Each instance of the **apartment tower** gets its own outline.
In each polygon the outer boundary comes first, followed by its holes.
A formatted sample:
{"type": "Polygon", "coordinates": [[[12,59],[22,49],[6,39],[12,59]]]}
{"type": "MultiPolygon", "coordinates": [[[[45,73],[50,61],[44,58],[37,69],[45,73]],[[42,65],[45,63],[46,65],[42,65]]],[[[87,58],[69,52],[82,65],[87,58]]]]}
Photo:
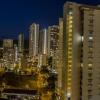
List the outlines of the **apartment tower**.
{"type": "Polygon", "coordinates": [[[30,57],[33,57],[38,55],[38,48],[39,34],[39,25],[34,23],[30,26],[29,31],[29,53],[30,57]]]}
{"type": "Polygon", "coordinates": [[[100,30],[99,25],[100,27],[100,8],[97,6],[95,6],[97,7],[80,4],[70,2],[66,2],[64,6],[64,20],[63,36],[64,40],[63,49],[64,49],[63,54],[63,59],[64,63],[63,68],[62,74],[63,72],[63,78],[62,76],[63,84],[64,96],[64,100],[99,100],[100,98],[100,73],[99,69],[100,65],[100,58],[99,60],[100,54],[99,56],[100,48],[99,44],[100,38],[100,33],[99,35],[100,30]]]}

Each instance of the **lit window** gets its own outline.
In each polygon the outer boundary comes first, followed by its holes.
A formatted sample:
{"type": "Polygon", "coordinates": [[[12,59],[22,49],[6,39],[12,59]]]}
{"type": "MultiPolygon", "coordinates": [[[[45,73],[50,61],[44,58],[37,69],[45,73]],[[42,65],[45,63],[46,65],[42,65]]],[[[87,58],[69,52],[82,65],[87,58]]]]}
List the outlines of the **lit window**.
{"type": "Polygon", "coordinates": [[[69,38],[68,41],[72,41],[72,38],[69,38]]]}
{"type": "Polygon", "coordinates": [[[68,56],[72,55],[72,52],[68,51],[68,56]]]}
{"type": "Polygon", "coordinates": [[[93,37],[89,37],[89,40],[93,40],[93,37]]]}
{"type": "Polygon", "coordinates": [[[72,88],[69,86],[68,89],[69,90],[72,88]]]}
{"type": "Polygon", "coordinates": [[[69,32],[72,32],[72,29],[69,29],[69,32]]]}
{"type": "Polygon", "coordinates": [[[81,40],[82,38],[82,43],[84,41],[84,37],[82,35],[81,40]]]}
{"type": "Polygon", "coordinates": [[[67,49],[70,51],[72,51],[72,48],[70,47],[67,49]]]}
{"type": "Polygon", "coordinates": [[[83,63],[81,63],[81,67],[83,67],[83,63]]]}
{"type": "Polygon", "coordinates": [[[72,63],[71,59],[70,61],[69,59],[68,63],[72,63]]]}
{"type": "Polygon", "coordinates": [[[74,18],[71,16],[69,16],[69,20],[72,20],[74,18]]]}
{"type": "Polygon", "coordinates": [[[72,23],[70,26],[69,24],[69,28],[72,28],[72,23]]]}
{"type": "Polygon", "coordinates": [[[71,71],[71,67],[68,67],[68,74],[71,75],[72,69],[71,71]]]}
{"type": "Polygon", "coordinates": [[[69,34],[70,38],[72,35],[73,34],[69,34]]]}
{"type": "Polygon", "coordinates": [[[68,77],[68,80],[71,81],[71,77],[68,77]]]}
{"type": "Polygon", "coordinates": [[[71,11],[70,10],[69,15],[72,15],[74,13],[71,11]]]}
{"type": "Polygon", "coordinates": [[[89,67],[92,67],[92,64],[88,64],[89,67]]]}
{"type": "Polygon", "coordinates": [[[70,26],[73,22],[71,19],[69,22],[70,26]]]}
{"type": "Polygon", "coordinates": [[[70,43],[69,41],[68,45],[72,45],[71,41],[70,43]]]}
{"type": "Polygon", "coordinates": [[[70,98],[71,97],[71,93],[67,93],[67,97],[70,98]]]}
{"type": "Polygon", "coordinates": [[[68,64],[68,67],[71,68],[73,66],[70,64],[68,64]]]}
{"type": "Polygon", "coordinates": [[[71,82],[68,82],[68,87],[70,87],[71,86],[71,82]]]}

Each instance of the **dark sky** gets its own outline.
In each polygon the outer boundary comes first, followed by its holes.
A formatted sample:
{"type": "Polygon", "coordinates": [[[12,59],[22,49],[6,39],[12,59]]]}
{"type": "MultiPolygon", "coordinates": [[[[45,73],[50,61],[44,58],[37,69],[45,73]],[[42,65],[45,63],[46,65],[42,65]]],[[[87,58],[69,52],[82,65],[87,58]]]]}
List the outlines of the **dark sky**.
{"type": "MultiPolygon", "coordinates": [[[[16,38],[19,32],[24,32],[26,37],[28,37],[28,31],[29,25],[33,23],[34,22],[39,23],[42,28],[49,26],[47,25],[52,25],[57,23],[58,22],[58,18],[61,17],[62,17],[63,13],[63,4],[67,1],[65,0],[0,0],[0,38],[16,38]]],[[[68,0],[71,1],[83,3],[92,4],[92,5],[99,4],[100,4],[100,0],[68,0]]]]}

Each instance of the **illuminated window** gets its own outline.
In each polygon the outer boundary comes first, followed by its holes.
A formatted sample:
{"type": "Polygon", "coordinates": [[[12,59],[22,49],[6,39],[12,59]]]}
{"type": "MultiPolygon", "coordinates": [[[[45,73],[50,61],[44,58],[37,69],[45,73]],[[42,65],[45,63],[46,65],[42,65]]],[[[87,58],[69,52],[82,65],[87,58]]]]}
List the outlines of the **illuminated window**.
{"type": "Polygon", "coordinates": [[[66,89],[71,90],[71,87],[70,86],[66,89]]]}
{"type": "Polygon", "coordinates": [[[72,32],[72,29],[69,29],[69,32],[72,32]]]}
{"type": "Polygon", "coordinates": [[[89,40],[93,40],[93,37],[89,37],[89,40]]]}
{"type": "Polygon", "coordinates": [[[70,10],[69,15],[72,15],[74,13],[71,11],[70,10]]]}
{"type": "Polygon", "coordinates": [[[68,80],[71,81],[71,79],[72,78],[68,77],[68,80]]]}
{"type": "Polygon", "coordinates": [[[82,35],[81,40],[82,38],[82,43],[84,41],[84,37],[82,35]]]}
{"type": "Polygon", "coordinates": [[[68,63],[72,63],[71,59],[70,61],[69,59],[68,63]]]}
{"type": "Polygon", "coordinates": [[[68,73],[71,74],[72,70],[70,69],[68,69],[68,73]]]}
{"type": "Polygon", "coordinates": [[[69,28],[72,28],[72,24],[71,25],[70,23],[69,28]]]}
{"type": "Polygon", "coordinates": [[[70,64],[67,65],[70,67],[72,67],[72,65],[70,64]]]}
{"type": "Polygon", "coordinates": [[[72,41],[72,38],[69,38],[68,41],[72,41]]]}
{"type": "Polygon", "coordinates": [[[72,37],[72,34],[70,32],[69,36],[72,37]]]}
{"type": "Polygon", "coordinates": [[[69,20],[69,25],[72,25],[73,21],[71,20],[69,20]]]}
{"type": "Polygon", "coordinates": [[[67,49],[71,51],[73,49],[70,47],[67,49]]]}
{"type": "Polygon", "coordinates": [[[72,20],[74,18],[71,16],[69,16],[69,20],[72,20]]]}
{"type": "Polygon", "coordinates": [[[83,67],[83,63],[81,63],[81,67],[83,67]]]}
{"type": "Polygon", "coordinates": [[[68,82],[68,87],[71,87],[71,82],[68,82]]]}
{"type": "Polygon", "coordinates": [[[92,67],[92,64],[88,64],[89,67],[92,67]]]}

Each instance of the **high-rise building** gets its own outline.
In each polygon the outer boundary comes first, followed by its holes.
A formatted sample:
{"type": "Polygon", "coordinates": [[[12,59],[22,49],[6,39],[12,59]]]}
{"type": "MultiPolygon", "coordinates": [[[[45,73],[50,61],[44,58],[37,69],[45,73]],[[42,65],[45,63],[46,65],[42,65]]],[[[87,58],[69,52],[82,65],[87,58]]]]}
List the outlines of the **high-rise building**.
{"type": "Polygon", "coordinates": [[[20,33],[18,37],[18,49],[20,50],[17,50],[21,53],[23,53],[24,47],[24,34],[22,33],[20,33]]]}
{"type": "Polygon", "coordinates": [[[63,18],[60,18],[59,21],[59,37],[58,48],[56,52],[57,53],[56,57],[57,57],[56,63],[57,62],[56,66],[57,66],[58,77],[58,81],[56,82],[58,82],[57,87],[61,89],[62,87],[62,71],[63,59],[63,55],[62,57],[63,51],[63,18]]]}
{"type": "Polygon", "coordinates": [[[100,90],[99,85],[100,87],[100,82],[99,75],[100,77],[99,65],[100,61],[99,57],[100,47],[98,43],[99,43],[100,33],[99,35],[100,27],[99,29],[100,23],[100,18],[99,20],[100,12],[100,8],[86,5],[79,4],[71,2],[67,2],[64,6],[64,15],[63,34],[63,64],[62,72],[63,74],[62,79],[64,94],[64,100],[81,100],[79,99],[86,100],[99,100],[100,96],[100,90]],[[82,71],[82,75],[81,73],[82,71]]]}
{"type": "Polygon", "coordinates": [[[39,54],[47,54],[48,50],[48,33],[47,29],[43,29],[40,31],[39,38],[39,54]]]}
{"type": "Polygon", "coordinates": [[[13,40],[11,39],[4,39],[3,42],[3,48],[13,48],[13,40]]]}
{"type": "Polygon", "coordinates": [[[38,53],[38,47],[39,33],[39,25],[34,23],[30,26],[29,31],[29,53],[30,57],[36,56],[38,53]]]}
{"type": "Polygon", "coordinates": [[[14,57],[15,55],[14,61],[17,62],[18,62],[18,48],[16,44],[14,44],[14,57]]]}
{"type": "Polygon", "coordinates": [[[54,56],[55,53],[58,48],[59,34],[59,26],[57,25],[52,25],[54,26],[49,26],[48,29],[48,55],[53,56],[54,56]]]}
{"type": "Polygon", "coordinates": [[[81,33],[80,29],[81,29],[80,25],[81,27],[80,20],[81,22],[80,18],[80,14],[79,5],[75,3],[68,2],[64,4],[64,14],[63,18],[64,16],[63,37],[64,42],[63,45],[63,62],[64,64],[62,70],[63,68],[63,74],[62,78],[63,84],[64,96],[64,100],[80,100],[80,66],[81,52],[80,54],[81,48],[80,49],[81,39],[81,33]]]}
{"type": "Polygon", "coordinates": [[[62,76],[64,95],[64,100],[79,100],[80,98],[80,76],[79,72],[80,64],[80,54],[79,50],[80,40],[79,41],[80,37],[80,22],[79,7],[78,8],[77,4],[68,2],[66,4],[65,2],[64,9],[64,19],[63,34],[64,34],[63,36],[64,40],[63,47],[64,51],[63,49],[63,60],[64,64],[63,69],[63,76],[62,76]]]}
{"type": "Polygon", "coordinates": [[[59,26],[57,25],[52,25],[54,26],[49,26],[48,29],[48,56],[51,56],[52,58],[52,70],[57,70],[57,66],[58,68],[57,63],[59,57],[58,56],[58,52],[59,38],[59,26]]]}
{"type": "Polygon", "coordinates": [[[11,39],[4,39],[3,42],[3,66],[8,70],[12,70],[14,68],[13,63],[14,65],[14,53],[13,44],[13,40],[11,39]]]}
{"type": "Polygon", "coordinates": [[[100,49],[100,44],[99,46],[100,38],[100,17],[99,19],[100,15],[100,7],[95,7],[90,6],[86,7],[82,7],[83,19],[84,19],[83,22],[84,24],[82,29],[83,29],[82,35],[83,39],[83,62],[82,64],[83,68],[83,72],[82,76],[83,74],[82,89],[82,100],[99,100],[100,98],[100,69],[99,71],[100,67],[100,58],[99,60],[100,54],[99,55],[100,49]]]}

